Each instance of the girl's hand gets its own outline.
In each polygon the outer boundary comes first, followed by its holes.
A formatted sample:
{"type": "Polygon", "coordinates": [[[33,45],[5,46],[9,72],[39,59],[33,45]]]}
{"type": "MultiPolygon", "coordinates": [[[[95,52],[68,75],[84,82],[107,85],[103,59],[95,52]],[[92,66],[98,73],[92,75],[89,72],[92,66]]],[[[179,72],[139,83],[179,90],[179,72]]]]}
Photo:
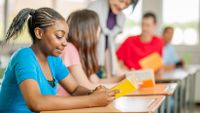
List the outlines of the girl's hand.
{"type": "Polygon", "coordinates": [[[120,92],[117,90],[109,90],[103,86],[98,86],[92,93],[90,96],[91,96],[91,99],[92,103],[91,107],[96,106],[105,106],[112,102],[115,98],[115,95],[120,92]]]}

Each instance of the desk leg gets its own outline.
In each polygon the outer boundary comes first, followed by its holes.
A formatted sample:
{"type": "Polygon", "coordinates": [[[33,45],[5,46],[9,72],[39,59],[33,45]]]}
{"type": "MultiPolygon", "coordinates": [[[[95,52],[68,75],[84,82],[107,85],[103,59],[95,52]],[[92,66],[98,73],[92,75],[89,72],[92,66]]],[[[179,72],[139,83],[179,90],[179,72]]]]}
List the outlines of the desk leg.
{"type": "Polygon", "coordinates": [[[175,91],[174,98],[174,113],[178,113],[178,101],[179,87],[179,82],[178,84],[177,88],[178,87],[175,91]]]}
{"type": "Polygon", "coordinates": [[[161,105],[159,109],[159,113],[164,113],[165,109],[166,99],[161,105]]]}
{"type": "MultiPolygon", "coordinates": [[[[173,93],[175,93],[174,96],[174,113],[177,113],[178,107],[178,89],[175,89],[177,90],[173,93]]],[[[179,87],[179,86],[178,85],[178,87],[179,87]]]]}
{"type": "Polygon", "coordinates": [[[188,82],[187,82],[189,78],[189,75],[187,78],[183,80],[182,87],[182,99],[181,97],[182,101],[182,102],[181,106],[182,104],[181,109],[181,113],[186,113],[186,109],[187,111],[186,106],[187,102],[186,99],[187,91],[187,87],[188,83],[187,85],[188,82]]]}
{"type": "Polygon", "coordinates": [[[157,109],[154,113],[159,113],[157,109]]]}
{"type": "Polygon", "coordinates": [[[179,100],[179,107],[178,111],[179,109],[178,113],[183,113],[186,111],[182,109],[184,109],[184,105],[183,107],[185,100],[184,102],[185,98],[184,100],[185,95],[184,97],[185,89],[185,80],[181,80],[183,81],[180,81],[180,88],[179,86],[180,90],[179,88],[180,92],[179,95],[180,93],[179,100]]]}
{"type": "Polygon", "coordinates": [[[170,99],[171,101],[171,96],[167,96],[166,101],[166,109],[167,113],[171,113],[171,103],[170,99]]]}
{"type": "Polygon", "coordinates": [[[196,80],[196,76],[199,74],[197,73],[194,74],[196,75],[191,75],[190,80],[190,86],[189,99],[189,113],[193,113],[194,111],[193,112],[194,107],[195,95],[195,90],[196,84],[195,86],[196,82],[195,84],[196,80]]]}
{"type": "Polygon", "coordinates": [[[190,74],[188,78],[187,76],[187,79],[185,81],[185,95],[184,100],[185,98],[184,103],[184,111],[187,113],[188,113],[189,107],[190,93],[191,88],[190,87],[190,81],[191,83],[190,79],[191,81],[191,77],[190,74]]]}

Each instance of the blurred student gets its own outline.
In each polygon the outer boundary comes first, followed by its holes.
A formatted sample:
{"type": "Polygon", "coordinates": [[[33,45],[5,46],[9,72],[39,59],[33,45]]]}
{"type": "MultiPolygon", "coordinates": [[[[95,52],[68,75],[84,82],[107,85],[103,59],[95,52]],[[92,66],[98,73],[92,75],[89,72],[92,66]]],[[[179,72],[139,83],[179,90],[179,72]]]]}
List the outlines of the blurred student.
{"type": "Polygon", "coordinates": [[[22,9],[14,19],[6,35],[5,43],[14,38],[19,38],[21,32],[25,24],[28,24],[28,30],[33,42],[31,46],[19,49],[13,54],[4,75],[3,81],[0,93],[0,113],[27,113],[38,112],[48,110],[60,110],[67,109],[88,107],[99,106],[103,106],[108,104],[114,100],[114,96],[117,92],[116,90],[112,91],[108,90],[102,86],[97,87],[93,92],[77,84],[73,78],[64,64],[59,56],[62,52],[67,44],[67,40],[68,32],[69,28],[64,19],[59,13],[54,10],[50,8],[46,8],[32,9],[26,8],[22,9]],[[64,89],[74,96],[55,96],[57,93],[57,85],[58,81],[64,89]]]}
{"type": "Polygon", "coordinates": [[[64,63],[68,68],[70,72],[80,85],[81,85],[89,89],[93,89],[94,88],[100,84],[107,84],[116,83],[120,81],[126,77],[122,76],[115,76],[110,78],[100,79],[99,78],[96,74],[96,73],[98,69],[97,50],[96,50],[100,32],[99,20],[98,15],[93,11],[89,10],[85,9],[87,10],[81,10],[71,13],[67,20],[69,27],[68,42],[61,56],[64,62],[64,63]]]}
{"type": "Polygon", "coordinates": [[[133,5],[133,7],[132,9],[133,11],[138,2],[138,0],[97,0],[89,4],[88,9],[95,11],[98,15],[100,20],[100,26],[101,28],[100,37],[98,41],[98,63],[100,67],[100,69],[105,70],[106,76],[108,77],[112,77],[110,76],[115,75],[122,74],[116,69],[118,69],[118,65],[115,52],[116,52],[115,43],[115,37],[122,32],[125,20],[125,16],[122,11],[127,8],[129,7],[127,6],[133,5]]]}
{"type": "Polygon", "coordinates": [[[184,66],[184,64],[183,60],[180,59],[177,54],[173,46],[170,44],[173,37],[174,32],[174,28],[169,26],[167,27],[165,27],[163,31],[163,39],[164,43],[163,56],[163,62],[165,66],[164,65],[166,71],[167,70],[172,70],[176,68],[179,68],[184,66]]]}
{"type": "Polygon", "coordinates": [[[139,63],[140,60],[149,55],[155,52],[156,52],[161,56],[162,56],[163,44],[163,42],[161,38],[157,36],[154,35],[154,33],[156,26],[157,21],[156,17],[153,13],[149,12],[145,14],[144,13],[142,20],[142,33],[139,35],[135,36],[131,36],[126,39],[121,45],[118,49],[116,53],[121,66],[121,68],[129,70],[134,69],[132,70],[136,70],[141,69],[141,65],[139,63]]]}

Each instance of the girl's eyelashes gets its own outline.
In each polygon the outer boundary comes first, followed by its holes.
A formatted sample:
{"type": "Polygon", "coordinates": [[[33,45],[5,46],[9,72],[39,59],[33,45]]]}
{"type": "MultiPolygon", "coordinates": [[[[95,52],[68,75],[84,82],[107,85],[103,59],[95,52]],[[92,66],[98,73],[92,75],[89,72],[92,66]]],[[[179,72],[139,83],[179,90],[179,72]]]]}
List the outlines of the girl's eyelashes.
{"type": "Polygon", "coordinates": [[[63,37],[61,36],[56,35],[57,40],[58,39],[61,39],[63,37]]]}
{"type": "Polygon", "coordinates": [[[55,33],[56,37],[64,37],[64,33],[62,32],[57,32],[55,33]]]}
{"type": "Polygon", "coordinates": [[[67,42],[69,38],[66,36],[60,36],[56,35],[56,38],[60,40],[64,38],[64,40],[65,38],[67,42]]]}
{"type": "Polygon", "coordinates": [[[55,34],[55,35],[57,39],[61,39],[62,38],[66,36],[63,34],[55,34]]]}

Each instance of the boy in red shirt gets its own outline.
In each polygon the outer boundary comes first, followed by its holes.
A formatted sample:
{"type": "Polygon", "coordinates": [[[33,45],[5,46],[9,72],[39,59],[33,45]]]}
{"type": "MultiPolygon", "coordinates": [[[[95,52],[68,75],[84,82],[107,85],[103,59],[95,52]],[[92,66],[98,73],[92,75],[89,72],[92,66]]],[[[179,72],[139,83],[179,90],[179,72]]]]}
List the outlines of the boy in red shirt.
{"type": "Polygon", "coordinates": [[[116,53],[120,63],[121,67],[128,69],[137,69],[135,70],[141,69],[141,67],[139,63],[140,60],[149,55],[155,52],[159,53],[160,56],[162,56],[163,43],[162,39],[154,35],[154,33],[156,26],[156,21],[157,23],[156,16],[152,13],[147,13],[143,15],[142,22],[142,31],[141,35],[133,36],[128,37],[122,45],[118,48],[117,53],[116,53]]]}

